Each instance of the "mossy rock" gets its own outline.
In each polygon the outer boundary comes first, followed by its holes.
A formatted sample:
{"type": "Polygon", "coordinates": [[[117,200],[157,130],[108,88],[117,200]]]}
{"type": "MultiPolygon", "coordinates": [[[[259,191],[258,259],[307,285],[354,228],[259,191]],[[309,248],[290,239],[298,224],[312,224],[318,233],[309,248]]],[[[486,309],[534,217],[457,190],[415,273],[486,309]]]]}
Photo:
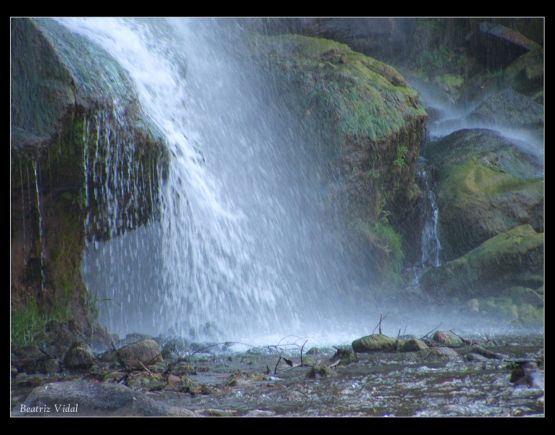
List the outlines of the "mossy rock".
{"type": "Polygon", "coordinates": [[[421,340],[415,338],[406,340],[400,348],[399,350],[402,352],[417,352],[423,350],[428,349],[428,346],[421,340]]]}
{"type": "Polygon", "coordinates": [[[72,319],[78,323],[84,336],[94,335],[97,310],[95,302],[88,293],[80,270],[82,253],[87,239],[106,239],[146,223],[158,213],[157,187],[167,175],[169,156],[158,130],[142,114],[136,93],[127,74],[108,53],[88,39],[69,30],[52,19],[15,18],[11,22],[12,60],[12,139],[11,144],[12,184],[12,312],[14,320],[13,340],[27,342],[38,339],[46,323],[51,320],[65,321],[72,319]],[[126,148],[122,165],[123,178],[146,193],[151,186],[155,195],[137,195],[123,189],[113,198],[101,197],[94,199],[91,192],[107,179],[107,157],[126,148]],[[118,210],[116,234],[108,230],[107,208],[118,210]],[[114,100],[119,100],[124,118],[122,127],[114,119],[114,100]],[[88,214],[92,223],[85,234],[85,219],[88,214]],[[114,201],[125,206],[114,207],[114,201]]]}
{"type": "Polygon", "coordinates": [[[345,211],[353,243],[370,256],[383,259],[382,264],[372,264],[376,277],[381,276],[383,281],[390,281],[399,268],[399,259],[402,253],[391,235],[404,237],[412,232],[409,226],[396,224],[412,221],[409,217],[418,198],[415,194],[415,167],[424,133],[424,126],[427,115],[420,103],[417,93],[394,68],[368,56],[354,51],[347,45],[326,39],[290,34],[268,36],[254,35],[250,36],[248,61],[255,60],[265,74],[269,74],[293,112],[302,119],[308,130],[325,138],[318,152],[329,160],[329,165],[337,168],[339,175],[328,180],[334,191],[333,201],[334,206],[345,211]],[[368,226],[370,231],[359,231],[359,221],[368,226]],[[383,225],[393,230],[386,233],[375,226],[383,225]],[[387,222],[381,218],[387,211],[391,216],[387,222]],[[384,249],[389,253],[384,256],[384,249]]]}
{"type": "Polygon", "coordinates": [[[425,290],[439,296],[454,296],[475,297],[499,294],[500,290],[511,286],[538,287],[543,283],[544,243],[544,235],[535,231],[529,224],[515,227],[488,240],[464,255],[437,268],[430,269],[422,275],[421,284],[425,290]]]}
{"type": "Polygon", "coordinates": [[[437,186],[438,205],[440,210],[440,239],[443,248],[442,255],[444,259],[449,260],[462,255],[493,236],[522,224],[530,224],[538,231],[543,231],[544,184],[542,162],[535,156],[522,150],[523,145],[503,137],[494,131],[481,129],[459,131],[426,146],[424,152],[432,167],[431,171],[437,186]]]}
{"type": "Polygon", "coordinates": [[[399,341],[394,338],[381,334],[374,334],[362,337],[352,342],[352,346],[353,350],[358,353],[383,352],[395,352],[398,345],[403,346],[401,345],[405,344],[399,341]]]}

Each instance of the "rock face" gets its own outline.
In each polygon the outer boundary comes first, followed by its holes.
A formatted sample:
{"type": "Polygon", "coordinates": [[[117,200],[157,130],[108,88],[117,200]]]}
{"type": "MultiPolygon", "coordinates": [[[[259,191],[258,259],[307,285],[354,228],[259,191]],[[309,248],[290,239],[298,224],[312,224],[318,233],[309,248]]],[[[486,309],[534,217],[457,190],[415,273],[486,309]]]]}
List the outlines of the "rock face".
{"type": "Polygon", "coordinates": [[[88,338],[94,335],[94,305],[89,299],[80,271],[81,255],[86,239],[104,239],[145,223],[157,212],[158,197],[130,192],[128,185],[142,192],[155,191],[167,167],[167,152],[156,130],[145,121],[139,107],[136,93],[127,74],[109,54],[82,36],[72,33],[53,19],[11,19],[11,114],[12,126],[11,149],[11,191],[12,337],[16,343],[35,340],[38,333],[43,331],[47,319],[63,320],[74,319],[88,338]],[[108,157],[119,152],[127,169],[120,184],[107,186],[109,175],[108,157]],[[115,121],[115,100],[119,105],[120,123],[115,121]],[[114,197],[103,194],[109,186],[114,197]],[[88,215],[89,225],[86,234],[84,221],[88,215]],[[113,217],[106,210],[120,210],[113,217]],[[118,222],[118,228],[111,228],[109,222],[118,222]],[[114,208],[114,201],[126,205],[114,208]]]}
{"type": "Polygon", "coordinates": [[[12,415],[71,416],[154,416],[179,415],[188,416],[194,413],[185,409],[179,409],[159,403],[123,385],[85,381],[69,381],[43,385],[34,389],[22,405],[12,411],[12,415]],[[69,404],[69,407],[61,408],[59,404],[69,404]],[[49,412],[45,412],[45,407],[49,408],[49,412]]]}
{"type": "Polygon", "coordinates": [[[450,260],[464,254],[490,238],[519,225],[530,224],[538,232],[543,232],[544,183],[542,173],[541,161],[521,149],[527,145],[506,139],[491,130],[461,130],[427,146],[424,152],[432,166],[432,172],[437,184],[438,205],[441,211],[440,228],[440,237],[443,249],[442,255],[444,260],[450,260]]]}
{"type": "Polygon", "coordinates": [[[443,264],[424,273],[420,281],[423,289],[438,298],[455,297],[465,300],[470,311],[490,316],[497,315],[527,322],[541,322],[543,301],[544,223],[544,194],[543,163],[538,151],[525,143],[507,139],[492,131],[479,129],[458,131],[426,147],[425,154],[431,163],[441,217],[439,232],[442,249],[443,264]]]}
{"type": "Polygon", "coordinates": [[[321,135],[327,147],[315,151],[328,159],[330,166],[338,168],[338,174],[328,181],[336,192],[334,201],[341,205],[340,209],[346,210],[355,237],[373,257],[377,276],[383,275],[391,282],[391,275],[399,272],[403,258],[401,234],[409,239],[413,234],[409,225],[400,226],[400,222],[409,222],[419,193],[415,180],[415,165],[423,137],[426,114],[419,102],[417,93],[407,85],[402,76],[390,66],[350,49],[347,45],[324,39],[288,34],[273,36],[257,36],[252,39],[252,49],[261,68],[272,74],[284,93],[284,99],[309,128],[321,135]],[[399,234],[401,227],[406,233],[399,234]]]}
{"type": "Polygon", "coordinates": [[[539,288],[543,283],[544,238],[543,233],[538,233],[529,225],[520,225],[500,234],[488,240],[466,254],[439,267],[428,271],[423,277],[422,284],[429,291],[437,295],[462,296],[470,298],[478,296],[488,296],[500,294],[500,290],[506,289],[513,286],[522,286],[532,288],[539,288]]]}
{"type": "Polygon", "coordinates": [[[491,95],[485,98],[473,111],[469,116],[469,119],[491,124],[497,124],[515,128],[528,128],[543,129],[544,123],[544,109],[542,105],[535,102],[531,99],[511,89],[507,89],[491,95]]]}
{"type": "Polygon", "coordinates": [[[476,56],[479,56],[483,63],[489,66],[498,67],[507,65],[519,56],[527,52],[540,49],[540,45],[517,31],[498,23],[486,22],[482,22],[470,38],[470,43],[474,50],[476,56]]]}
{"type": "Polygon", "coordinates": [[[146,366],[162,361],[161,349],[159,344],[155,341],[151,339],[145,339],[128,345],[118,349],[118,358],[130,369],[144,369],[143,365],[146,366]]]}
{"type": "Polygon", "coordinates": [[[94,363],[94,357],[90,348],[87,344],[77,342],[72,345],[67,352],[64,358],[64,366],[69,369],[87,369],[91,367],[94,363]]]}

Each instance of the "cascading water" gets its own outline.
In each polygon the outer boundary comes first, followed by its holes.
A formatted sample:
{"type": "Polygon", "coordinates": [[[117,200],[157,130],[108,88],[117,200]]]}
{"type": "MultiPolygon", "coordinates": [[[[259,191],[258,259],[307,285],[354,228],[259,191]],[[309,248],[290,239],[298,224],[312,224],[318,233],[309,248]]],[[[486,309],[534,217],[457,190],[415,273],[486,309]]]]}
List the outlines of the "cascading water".
{"type": "Polygon", "coordinates": [[[432,187],[426,161],[423,157],[419,157],[417,167],[417,177],[422,193],[422,198],[420,201],[420,211],[422,222],[422,230],[420,240],[420,261],[413,269],[413,274],[412,287],[417,290],[420,286],[420,278],[425,269],[431,267],[438,267],[441,265],[440,258],[441,244],[439,238],[439,207],[438,207],[435,193],[432,187]]]}
{"type": "Polygon", "coordinates": [[[422,181],[425,194],[424,207],[424,225],[421,237],[421,266],[425,267],[429,266],[440,267],[440,256],[441,244],[439,240],[438,230],[439,218],[439,210],[434,192],[432,188],[424,159],[421,158],[417,174],[422,181]]]}
{"type": "MultiPolygon", "coordinates": [[[[286,108],[276,88],[232,56],[240,42],[232,26],[209,20],[60,19],[60,23],[84,35],[105,49],[127,70],[136,87],[143,109],[164,135],[171,156],[168,180],[160,185],[160,220],[121,235],[112,231],[118,224],[109,217],[111,241],[94,243],[86,249],[84,264],[85,279],[101,301],[101,319],[115,332],[171,333],[202,338],[256,337],[314,333],[324,335],[336,325],[334,333],[353,337],[346,319],[369,319],[369,307],[353,290],[358,282],[369,282],[366,268],[341,249],[341,224],[326,205],[330,202],[325,182],[327,168],[324,159],[310,150],[317,146],[315,137],[286,108]]],[[[107,162],[105,174],[91,173],[113,183],[95,187],[94,195],[104,195],[109,212],[114,206],[120,168],[116,160],[107,162]]],[[[97,120],[89,124],[89,136],[110,138],[110,133],[91,135],[91,128],[109,128],[110,124],[97,120]]],[[[358,322],[356,335],[367,331],[368,325],[358,322]]]]}
{"type": "Polygon", "coordinates": [[[33,161],[34,178],[35,182],[36,202],[36,207],[38,219],[37,220],[39,240],[39,254],[40,266],[41,286],[41,290],[44,291],[45,289],[45,281],[44,258],[44,244],[43,225],[42,212],[41,201],[41,197],[39,183],[39,171],[37,162],[33,161]]]}

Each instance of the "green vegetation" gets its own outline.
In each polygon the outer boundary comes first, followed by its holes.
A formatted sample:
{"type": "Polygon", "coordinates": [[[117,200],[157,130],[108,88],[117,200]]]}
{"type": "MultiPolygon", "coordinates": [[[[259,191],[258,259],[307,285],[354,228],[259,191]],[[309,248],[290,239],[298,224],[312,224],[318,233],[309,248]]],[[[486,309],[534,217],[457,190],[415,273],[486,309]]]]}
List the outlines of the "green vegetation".
{"type": "Polygon", "coordinates": [[[36,297],[32,296],[25,304],[20,307],[13,307],[11,314],[11,339],[13,344],[22,346],[34,344],[42,338],[45,332],[45,327],[47,323],[53,320],[64,321],[69,318],[69,314],[68,310],[61,307],[56,306],[47,313],[40,309],[36,297]]]}

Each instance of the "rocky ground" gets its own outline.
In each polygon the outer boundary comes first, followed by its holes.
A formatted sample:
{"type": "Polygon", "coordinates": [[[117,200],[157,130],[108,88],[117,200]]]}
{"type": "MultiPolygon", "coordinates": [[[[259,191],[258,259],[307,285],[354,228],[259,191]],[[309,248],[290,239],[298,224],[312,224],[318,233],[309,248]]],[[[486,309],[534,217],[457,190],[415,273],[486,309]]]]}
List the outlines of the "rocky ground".
{"type": "Polygon", "coordinates": [[[499,337],[459,337],[454,332],[434,331],[421,338],[411,336],[389,337],[379,334],[363,337],[346,346],[306,348],[301,341],[254,347],[238,343],[192,343],[176,338],[149,337],[134,333],[114,343],[113,349],[95,354],[86,343],[73,342],[61,360],[36,345],[12,349],[12,416],[112,416],[116,415],[235,416],[495,416],[544,415],[543,336],[527,335],[499,337]]]}

